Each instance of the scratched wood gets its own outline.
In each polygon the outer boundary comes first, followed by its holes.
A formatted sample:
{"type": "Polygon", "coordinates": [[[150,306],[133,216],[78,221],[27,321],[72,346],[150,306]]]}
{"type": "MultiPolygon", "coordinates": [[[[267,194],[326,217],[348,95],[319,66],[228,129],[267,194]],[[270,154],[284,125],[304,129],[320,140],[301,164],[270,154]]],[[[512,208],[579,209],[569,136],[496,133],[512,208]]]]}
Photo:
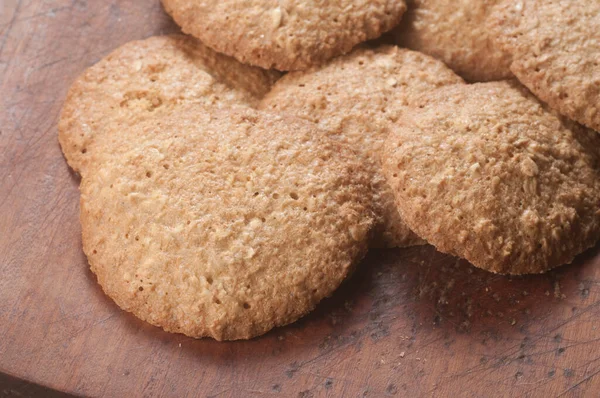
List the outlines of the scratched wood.
{"type": "Polygon", "coordinates": [[[250,396],[261,395],[289,397],[346,396],[561,396],[576,397],[599,396],[600,377],[600,247],[587,252],[574,263],[543,276],[509,278],[489,274],[426,247],[370,253],[352,279],[307,318],[251,341],[227,343],[192,339],[163,332],[124,313],[102,294],[82,255],[78,217],[78,177],[69,171],[57,145],[57,117],[69,83],[83,70],[116,47],[128,41],[177,30],[161,10],[157,0],[0,0],[0,373],[0,391],[27,394],[34,385],[85,396],[250,396]]]}

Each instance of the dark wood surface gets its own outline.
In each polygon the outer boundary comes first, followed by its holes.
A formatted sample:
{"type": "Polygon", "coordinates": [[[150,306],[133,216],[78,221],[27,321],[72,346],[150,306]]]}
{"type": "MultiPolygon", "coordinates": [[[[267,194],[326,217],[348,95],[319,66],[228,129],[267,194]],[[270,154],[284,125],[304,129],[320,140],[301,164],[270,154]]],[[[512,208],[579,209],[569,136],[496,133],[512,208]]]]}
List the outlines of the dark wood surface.
{"type": "Polygon", "coordinates": [[[165,333],[119,310],[100,290],[82,252],[78,219],[78,177],[68,170],[57,143],[57,118],[68,86],[79,73],[116,47],[128,41],[177,30],[155,0],[0,0],[0,373],[0,393],[29,395],[32,383],[72,394],[91,396],[280,396],[285,397],[352,396],[484,396],[595,397],[600,393],[600,247],[587,252],[572,264],[545,275],[511,278],[489,274],[426,247],[370,253],[353,278],[305,319],[248,342],[220,343],[165,333]]]}

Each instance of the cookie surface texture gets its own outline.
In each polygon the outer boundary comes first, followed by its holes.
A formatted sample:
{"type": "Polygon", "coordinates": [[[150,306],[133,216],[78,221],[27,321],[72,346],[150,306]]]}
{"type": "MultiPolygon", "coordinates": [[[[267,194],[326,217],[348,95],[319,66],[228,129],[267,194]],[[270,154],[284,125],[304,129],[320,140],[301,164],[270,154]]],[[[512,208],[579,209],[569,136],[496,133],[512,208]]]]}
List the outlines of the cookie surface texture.
{"type": "Polygon", "coordinates": [[[213,49],[236,58],[241,62],[269,69],[273,68],[284,71],[305,69],[310,66],[318,65],[335,56],[347,53],[356,45],[367,40],[377,38],[397,25],[406,8],[404,0],[375,0],[369,1],[347,0],[333,1],[311,0],[307,1],[291,0],[280,1],[266,0],[250,0],[241,2],[237,0],[162,0],[165,9],[182,28],[184,32],[191,34],[213,49]]]}
{"type": "Polygon", "coordinates": [[[380,155],[389,130],[415,95],[448,84],[462,83],[462,79],[456,75],[442,63],[423,54],[392,46],[386,46],[376,49],[358,49],[347,55],[334,60],[326,66],[305,71],[289,73],[278,82],[260,104],[260,108],[289,113],[316,123],[319,127],[351,145],[359,154],[361,160],[371,172],[374,204],[380,219],[373,246],[380,247],[401,247],[424,243],[411,232],[402,220],[396,209],[391,191],[381,171],[380,155]]]}
{"type": "Polygon", "coordinates": [[[87,70],[74,82],[69,91],[63,108],[59,125],[59,140],[67,161],[76,171],[83,173],[98,141],[109,141],[114,138],[110,135],[118,129],[110,129],[115,123],[122,126],[133,125],[151,117],[168,114],[178,107],[187,103],[209,106],[225,107],[235,104],[253,104],[268,91],[279,74],[243,65],[231,58],[212,51],[191,37],[180,35],[154,37],[144,40],[127,43],[87,70]]]}
{"type": "Polygon", "coordinates": [[[526,0],[528,1],[507,1],[493,14],[494,26],[499,42],[513,57],[511,69],[515,76],[539,98],[563,115],[600,132],[600,1],[590,1],[526,0]]]}
{"type": "Polygon", "coordinates": [[[209,336],[218,340],[246,339],[263,334],[272,328],[293,322],[314,308],[321,299],[330,295],[349,274],[366,251],[373,220],[369,199],[368,177],[349,149],[316,133],[314,125],[304,121],[250,110],[209,111],[191,106],[187,111],[179,109],[169,117],[148,121],[121,131],[118,153],[105,152],[102,161],[94,162],[81,184],[81,216],[84,250],[103,290],[121,307],[146,321],[170,331],[197,337],[209,336]]]}
{"type": "Polygon", "coordinates": [[[470,81],[487,81],[504,79],[510,76],[510,55],[493,42],[488,25],[488,20],[491,10],[500,0],[407,0],[408,9],[399,26],[393,30],[397,43],[401,46],[425,53],[443,61],[458,74],[470,81]]]}
{"type": "Polygon", "coordinates": [[[396,197],[398,206],[404,219],[413,230],[441,251],[465,258],[478,267],[497,273],[510,274],[540,273],[573,260],[575,256],[595,244],[600,237],[600,135],[558,115],[542,104],[518,83],[494,82],[441,88],[420,98],[415,112],[403,118],[386,142],[384,170],[396,197]]]}

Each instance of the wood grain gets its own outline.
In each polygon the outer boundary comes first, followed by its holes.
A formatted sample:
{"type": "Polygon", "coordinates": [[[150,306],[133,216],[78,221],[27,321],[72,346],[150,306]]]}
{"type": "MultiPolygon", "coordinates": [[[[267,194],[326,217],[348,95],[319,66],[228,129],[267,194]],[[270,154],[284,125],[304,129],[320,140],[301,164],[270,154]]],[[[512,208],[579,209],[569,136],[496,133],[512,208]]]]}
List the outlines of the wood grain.
{"type": "Polygon", "coordinates": [[[579,256],[575,263],[542,276],[510,278],[489,274],[428,247],[371,252],[353,278],[311,315],[297,323],[248,342],[220,343],[167,334],[121,311],[100,291],[82,253],[78,217],[78,177],[68,170],[57,143],[56,121],[68,86],[79,73],[119,45],[131,40],[178,30],[164,14],[156,0],[0,0],[0,369],[4,382],[27,393],[14,378],[74,394],[90,396],[280,396],[284,397],[353,396],[501,396],[578,397],[597,396],[600,386],[600,247],[579,256]]]}

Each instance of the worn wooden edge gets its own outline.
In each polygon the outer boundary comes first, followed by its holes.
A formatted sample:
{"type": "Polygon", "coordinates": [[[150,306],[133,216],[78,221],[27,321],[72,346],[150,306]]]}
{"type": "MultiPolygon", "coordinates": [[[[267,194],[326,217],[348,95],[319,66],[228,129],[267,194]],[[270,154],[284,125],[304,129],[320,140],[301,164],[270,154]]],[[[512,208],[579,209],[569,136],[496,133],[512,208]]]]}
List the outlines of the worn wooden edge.
{"type": "Polygon", "coordinates": [[[78,396],[70,394],[52,389],[14,376],[6,373],[0,372],[0,398],[11,398],[15,397],[24,398],[36,398],[40,397],[49,398],[74,398],[78,396]]]}

